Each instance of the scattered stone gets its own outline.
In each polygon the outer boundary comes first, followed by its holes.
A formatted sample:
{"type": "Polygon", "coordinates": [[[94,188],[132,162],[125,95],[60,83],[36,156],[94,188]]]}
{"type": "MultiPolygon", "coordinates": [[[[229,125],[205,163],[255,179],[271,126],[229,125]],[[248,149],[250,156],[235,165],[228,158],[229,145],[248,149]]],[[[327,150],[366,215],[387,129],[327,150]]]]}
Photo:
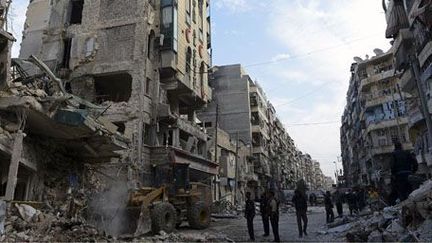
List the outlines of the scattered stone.
{"type": "Polygon", "coordinates": [[[21,217],[23,219],[27,222],[31,222],[33,218],[37,215],[38,211],[34,208],[28,205],[24,204],[18,205],[20,204],[15,204],[15,206],[18,210],[21,217]]]}

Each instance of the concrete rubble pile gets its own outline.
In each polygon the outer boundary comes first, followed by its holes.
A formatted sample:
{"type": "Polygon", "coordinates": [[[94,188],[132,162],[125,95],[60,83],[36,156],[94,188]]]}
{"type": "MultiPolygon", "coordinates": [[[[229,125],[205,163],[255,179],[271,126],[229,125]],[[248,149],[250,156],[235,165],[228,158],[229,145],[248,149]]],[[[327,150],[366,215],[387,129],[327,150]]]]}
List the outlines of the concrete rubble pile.
{"type": "Polygon", "coordinates": [[[420,188],[411,193],[408,199],[394,206],[385,208],[381,211],[371,212],[365,212],[358,216],[345,216],[342,218],[338,218],[332,223],[328,224],[328,229],[319,233],[331,235],[335,239],[352,242],[383,242],[392,242],[396,241],[411,242],[432,242],[432,179],[424,183],[420,188]]]}
{"type": "Polygon", "coordinates": [[[200,233],[172,233],[168,234],[162,230],[158,235],[154,236],[142,237],[133,239],[132,242],[234,242],[233,240],[226,237],[226,235],[206,232],[200,233]]]}
{"type": "MultiPolygon", "coordinates": [[[[87,242],[92,241],[109,241],[113,239],[100,232],[93,226],[89,224],[81,217],[68,218],[66,212],[57,212],[50,210],[45,207],[38,209],[26,204],[20,204],[16,203],[9,205],[4,223],[5,228],[3,233],[0,237],[0,242],[26,241],[47,242],[57,241],[58,242],[83,241],[87,242]]],[[[67,202],[64,208],[68,208],[67,202]]]]}
{"type": "Polygon", "coordinates": [[[241,210],[239,210],[229,201],[225,200],[221,200],[213,203],[211,208],[212,212],[212,215],[210,215],[214,218],[236,218],[241,210]]]}

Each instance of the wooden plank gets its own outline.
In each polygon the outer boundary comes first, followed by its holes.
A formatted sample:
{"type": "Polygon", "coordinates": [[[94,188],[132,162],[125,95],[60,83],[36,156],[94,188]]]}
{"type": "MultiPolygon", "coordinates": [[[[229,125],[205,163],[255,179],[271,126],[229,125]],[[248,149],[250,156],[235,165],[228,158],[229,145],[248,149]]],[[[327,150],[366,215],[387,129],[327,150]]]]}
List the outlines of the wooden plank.
{"type": "Polygon", "coordinates": [[[5,197],[6,200],[13,200],[17,181],[18,170],[22,154],[23,148],[23,141],[24,135],[22,131],[18,131],[15,136],[14,142],[13,145],[12,154],[10,163],[9,170],[7,185],[5,197]]]}

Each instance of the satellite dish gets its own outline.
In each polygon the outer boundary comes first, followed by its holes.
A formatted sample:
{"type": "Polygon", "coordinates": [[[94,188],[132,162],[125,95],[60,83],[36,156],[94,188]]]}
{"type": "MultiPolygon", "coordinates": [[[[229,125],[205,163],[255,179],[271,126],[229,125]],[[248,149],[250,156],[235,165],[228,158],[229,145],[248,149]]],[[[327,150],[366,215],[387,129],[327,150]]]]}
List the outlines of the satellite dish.
{"type": "Polygon", "coordinates": [[[355,62],[359,63],[364,61],[363,60],[363,59],[357,56],[353,58],[355,62]]]}
{"type": "Polygon", "coordinates": [[[384,54],[383,50],[382,50],[378,48],[374,49],[373,51],[377,56],[380,55],[384,54]]]}

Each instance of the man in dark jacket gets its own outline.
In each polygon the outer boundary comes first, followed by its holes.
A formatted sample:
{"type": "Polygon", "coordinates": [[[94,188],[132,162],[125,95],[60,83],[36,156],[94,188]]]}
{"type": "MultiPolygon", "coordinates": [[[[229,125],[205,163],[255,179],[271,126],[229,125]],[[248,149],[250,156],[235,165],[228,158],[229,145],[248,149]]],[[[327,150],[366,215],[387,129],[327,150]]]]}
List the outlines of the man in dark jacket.
{"type": "Polygon", "coordinates": [[[264,231],[264,237],[269,236],[269,232],[270,220],[268,212],[268,197],[265,192],[261,195],[260,204],[260,211],[263,223],[264,231]]]}
{"type": "Polygon", "coordinates": [[[247,221],[247,226],[249,234],[250,240],[251,241],[255,241],[254,230],[253,222],[255,215],[255,204],[253,200],[251,200],[251,193],[247,191],[246,196],[245,215],[245,217],[247,221]]]}
{"type": "Polygon", "coordinates": [[[354,191],[351,189],[349,189],[348,194],[347,193],[346,197],[350,212],[350,215],[353,215],[353,213],[357,214],[357,197],[355,191],[354,191]]]}
{"type": "Polygon", "coordinates": [[[268,207],[270,219],[271,224],[275,242],[280,242],[279,231],[279,204],[275,197],[275,195],[273,191],[270,191],[269,196],[268,207]]]}
{"type": "Polygon", "coordinates": [[[293,196],[292,201],[295,207],[296,211],[297,220],[299,235],[300,238],[303,237],[303,234],[307,236],[307,225],[308,221],[307,214],[307,201],[306,196],[296,189],[293,196]],[[303,227],[302,224],[302,220],[303,222],[303,227]]]}
{"type": "Polygon", "coordinates": [[[395,150],[392,154],[391,170],[392,174],[392,178],[394,185],[395,190],[397,191],[398,197],[401,201],[406,200],[411,192],[412,192],[412,188],[408,179],[410,175],[416,172],[418,168],[418,164],[416,159],[413,154],[407,151],[403,151],[401,142],[395,142],[395,150]]]}
{"type": "Polygon", "coordinates": [[[330,191],[327,191],[325,195],[324,201],[325,205],[326,213],[326,221],[327,223],[331,223],[334,222],[333,202],[332,201],[330,191]]]}
{"type": "Polygon", "coordinates": [[[337,209],[338,217],[342,217],[343,215],[343,195],[339,192],[341,191],[337,190],[334,195],[335,199],[336,209],[337,209]]]}

